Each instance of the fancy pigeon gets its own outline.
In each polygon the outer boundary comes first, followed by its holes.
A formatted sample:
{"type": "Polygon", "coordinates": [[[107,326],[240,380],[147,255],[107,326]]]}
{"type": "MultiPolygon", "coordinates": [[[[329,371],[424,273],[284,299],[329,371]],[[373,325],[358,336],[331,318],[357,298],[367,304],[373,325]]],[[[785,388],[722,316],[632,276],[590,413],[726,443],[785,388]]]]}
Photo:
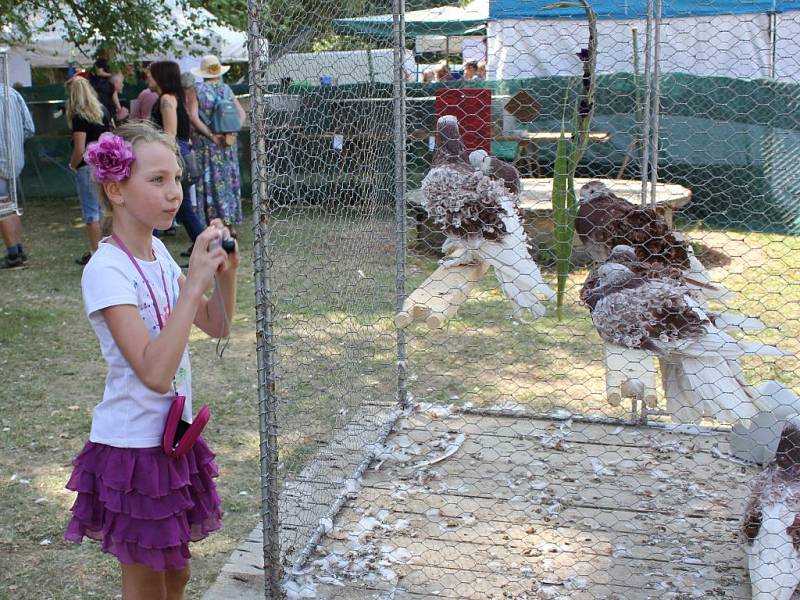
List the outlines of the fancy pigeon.
{"type": "Polygon", "coordinates": [[[751,418],[761,411],[770,409],[770,404],[743,379],[738,359],[745,355],[786,356],[785,352],[774,346],[750,343],[734,339],[715,325],[690,288],[677,279],[669,277],[643,277],[621,262],[606,262],[595,268],[590,274],[581,292],[581,299],[589,307],[595,327],[604,340],[624,347],[648,350],[660,358],[663,385],[669,411],[676,422],[696,422],[706,417],[729,422],[751,418]]]}
{"type": "Polygon", "coordinates": [[[659,267],[673,267],[682,270],[686,285],[700,291],[704,299],[718,301],[726,305],[734,295],[722,285],[714,283],[705,268],[695,256],[690,244],[651,208],[634,205],[613,193],[604,183],[594,180],[581,186],[575,222],[575,229],[579,239],[596,262],[605,262],[614,246],[625,245],[633,248],[638,259],[645,263],[659,267]]]}
{"type": "Polygon", "coordinates": [[[482,172],[490,178],[501,181],[506,187],[511,194],[519,194],[522,188],[521,180],[519,172],[514,166],[494,156],[490,155],[484,150],[479,149],[469,153],[469,160],[473,168],[482,172]]]}
{"type": "Polygon", "coordinates": [[[792,417],[783,428],[775,457],[770,463],[753,481],[751,494],[742,523],[753,600],[789,600],[800,583],[800,418],[792,417]]]}
{"type": "MultiPolygon", "coordinates": [[[[634,273],[637,277],[645,279],[671,279],[687,287],[694,292],[699,292],[698,300],[702,300],[703,291],[715,288],[710,284],[704,284],[686,277],[685,271],[677,267],[671,266],[661,262],[649,263],[639,260],[633,247],[621,244],[612,248],[608,258],[603,262],[623,264],[634,273]]],[[[720,329],[744,332],[762,330],[766,326],[758,319],[742,315],[729,309],[719,312],[705,312],[713,324],[720,329]]],[[[585,281],[583,289],[589,291],[596,286],[597,271],[595,268],[589,275],[585,281]]]]}
{"type": "Polygon", "coordinates": [[[545,308],[537,296],[552,300],[556,294],[545,282],[537,265],[530,256],[528,239],[522,225],[522,221],[512,197],[501,183],[472,168],[465,156],[464,145],[459,132],[458,121],[454,116],[443,116],[437,122],[437,146],[432,167],[422,182],[423,207],[447,236],[442,249],[448,254],[458,254],[458,259],[442,259],[445,265],[465,264],[477,261],[484,261],[492,266],[504,294],[511,302],[515,316],[530,315],[538,318],[545,314],[545,308]],[[460,248],[462,253],[453,253],[460,248]]]}

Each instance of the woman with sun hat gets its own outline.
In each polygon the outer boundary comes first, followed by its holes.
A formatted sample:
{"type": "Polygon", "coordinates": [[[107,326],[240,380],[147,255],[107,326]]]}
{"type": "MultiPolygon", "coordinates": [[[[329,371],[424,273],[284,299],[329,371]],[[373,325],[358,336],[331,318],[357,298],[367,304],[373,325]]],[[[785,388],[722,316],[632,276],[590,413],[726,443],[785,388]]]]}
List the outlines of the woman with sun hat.
{"type": "MultiPolygon", "coordinates": [[[[214,141],[201,137],[196,138],[194,146],[203,176],[197,184],[197,192],[198,204],[204,207],[205,216],[209,219],[220,218],[230,230],[232,237],[236,235],[235,227],[242,222],[240,179],[236,138],[235,133],[224,136],[214,136],[214,141]]],[[[222,82],[222,77],[231,67],[222,65],[216,55],[206,55],[201,60],[200,67],[190,71],[204,81],[195,84],[197,99],[197,108],[191,116],[193,121],[208,125],[212,123],[214,110],[218,102],[227,100],[233,102],[239,114],[240,122],[244,123],[246,113],[228,85],[222,82]]]]}

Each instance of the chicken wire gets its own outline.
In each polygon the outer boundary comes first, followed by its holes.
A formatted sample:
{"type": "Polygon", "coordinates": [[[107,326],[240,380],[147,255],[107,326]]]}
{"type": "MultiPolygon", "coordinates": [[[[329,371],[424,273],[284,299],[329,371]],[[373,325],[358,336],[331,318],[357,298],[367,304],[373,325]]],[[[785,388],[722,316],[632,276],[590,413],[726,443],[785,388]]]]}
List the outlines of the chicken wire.
{"type": "MultiPolygon", "coordinates": [[[[424,186],[435,164],[438,117],[457,116],[467,152],[478,147],[516,167],[523,181],[512,210],[475,187],[490,183],[455,181],[450,209],[470,195],[495,206],[492,227],[508,234],[519,223],[530,249],[509,267],[513,277],[534,276],[521,262],[536,261],[543,283],[556,288],[551,191],[557,138],[580,88],[587,22],[576,15],[541,16],[546,2],[527,3],[529,14],[512,1],[471,2],[437,31],[437,15],[423,28],[399,0],[392,15],[367,24],[353,8],[321,1],[298,12],[291,3],[250,1],[251,112],[266,595],[329,598],[619,598],[744,597],[748,579],[742,556],[758,571],[759,527],[742,547],[737,519],[746,512],[779,523],[792,486],[772,489],[788,463],[772,462],[783,421],[794,409],[798,388],[798,291],[797,113],[796,12],[765,12],[744,1],[716,14],[713,2],[697,2],[696,15],[676,1],[634,3],[623,16],[598,6],[598,61],[591,143],[576,172],[582,200],[610,195],[657,213],[584,210],[579,216],[589,228],[574,248],[561,320],[540,288],[538,301],[548,312],[514,298],[491,247],[452,239],[469,230],[438,212],[424,186]],[[479,56],[485,38],[486,79],[464,81],[462,63],[479,56]],[[593,295],[622,273],[626,277],[615,294],[593,295]],[[443,317],[428,302],[438,294],[453,304],[443,317]],[[488,22],[457,37],[452,22],[488,22]],[[751,499],[747,484],[766,462],[751,499]],[[609,258],[611,241],[632,246],[609,258]]],[[[791,584],[773,575],[758,585],[775,588],[791,584]]],[[[473,220],[487,239],[486,216],[473,220]]],[[[362,5],[362,11],[377,13],[388,7],[362,5]]]]}

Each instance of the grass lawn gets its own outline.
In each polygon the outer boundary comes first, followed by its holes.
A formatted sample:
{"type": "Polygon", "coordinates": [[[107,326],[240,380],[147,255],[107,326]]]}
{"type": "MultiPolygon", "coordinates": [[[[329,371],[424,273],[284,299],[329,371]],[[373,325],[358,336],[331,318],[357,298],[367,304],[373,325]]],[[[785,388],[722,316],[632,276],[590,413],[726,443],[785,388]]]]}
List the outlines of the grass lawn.
{"type": "MultiPolygon", "coordinates": [[[[72,459],[87,438],[92,409],[102,394],[105,369],[95,337],[83,313],[79,285],[81,268],[72,261],[84,252],[85,240],[77,200],[30,201],[23,220],[30,263],[26,270],[0,274],[0,537],[0,598],[43,599],[114,598],[119,588],[117,563],[94,544],[70,545],[61,540],[74,495],[64,489],[72,459]]],[[[277,387],[280,398],[281,469],[285,474],[297,471],[328,435],[367,403],[391,404],[395,397],[394,267],[393,224],[387,217],[350,214],[334,217],[309,211],[301,214],[278,214],[270,223],[273,298],[277,349],[277,387]]],[[[532,324],[512,321],[507,301],[500,295],[490,273],[453,321],[438,332],[417,325],[408,330],[408,386],[415,400],[485,406],[521,404],[536,410],[556,407],[596,414],[613,414],[605,402],[601,350],[587,311],[574,302],[585,271],[577,269],[572,278],[566,320],[558,324],[551,315],[532,324]]],[[[193,547],[193,575],[188,597],[197,599],[212,582],[231,551],[260,518],[254,303],[249,226],[242,227],[243,266],[239,275],[239,299],[230,344],[222,361],[214,356],[216,342],[195,331],[191,339],[195,404],[211,403],[213,414],[206,436],[217,453],[221,471],[219,485],[225,509],[224,529],[193,547]]],[[[770,326],[758,338],[800,352],[800,240],[776,235],[694,231],[691,238],[716,251],[714,276],[739,293],[737,306],[770,326]]],[[[793,357],[774,360],[749,359],[745,366],[751,381],[774,377],[800,390],[800,362],[793,357]]],[[[433,258],[409,255],[407,272],[409,292],[436,267],[433,258]]],[[[182,232],[165,240],[175,255],[189,244],[182,232]]]]}

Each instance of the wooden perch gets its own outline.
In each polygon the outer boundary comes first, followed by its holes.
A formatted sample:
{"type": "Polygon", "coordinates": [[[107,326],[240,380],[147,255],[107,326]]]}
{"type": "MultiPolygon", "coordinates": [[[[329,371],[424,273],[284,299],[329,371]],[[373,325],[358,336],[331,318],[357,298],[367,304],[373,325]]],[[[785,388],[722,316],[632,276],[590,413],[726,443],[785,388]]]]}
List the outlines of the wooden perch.
{"type": "Polygon", "coordinates": [[[653,354],[647,351],[628,348],[609,343],[604,343],[604,351],[606,374],[607,401],[613,406],[619,406],[625,397],[641,399],[649,409],[657,406],[656,369],[653,354]]]}
{"type": "Polygon", "coordinates": [[[408,297],[403,304],[402,310],[396,314],[394,321],[397,328],[404,328],[414,322],[424,321],[431,330],[443,327],[446,322],[454,316],[488,268],[488,263],[478,260],[474,263],[463,265],[441,265],[415,290],[408,297]]]}

